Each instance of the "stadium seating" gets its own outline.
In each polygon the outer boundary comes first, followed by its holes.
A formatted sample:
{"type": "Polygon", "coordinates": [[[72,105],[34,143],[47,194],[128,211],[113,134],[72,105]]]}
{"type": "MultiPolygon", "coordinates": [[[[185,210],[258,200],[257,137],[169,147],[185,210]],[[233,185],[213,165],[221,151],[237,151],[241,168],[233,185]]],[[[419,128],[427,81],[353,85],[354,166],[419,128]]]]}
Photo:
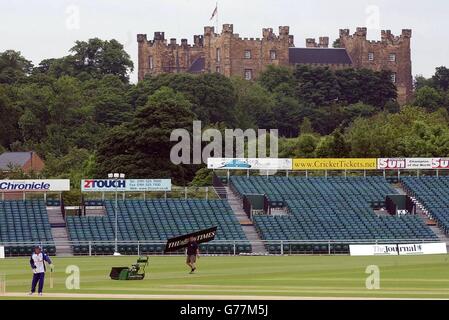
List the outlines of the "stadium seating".
{"type": "Polygon", "coordinates": [[[449,177],[447,176],[438,177],[430,176],[424,176],[422,177],[402,177],[401,181],[405,189],[421,203],[428,212],[429,216],[436,221],[441,229],[447,234],[449,234],[449,177]]]}
{"type": "MultiPolygon", "coordinates": [[[[284,249],[296,251],[329,251],[328,245],[319,244],[319,240],[345,241],[350,240],[374,240],[437,239],[436,235],[425,225],[422,219],[416,216],[400,216],[376,215],[372,209],[373,203],[384,203],[386,194],[394,194],[398,193],[381,177],[331,177],[327,178],[321,177],[308,178],[302,177],[264,177],[260,176],[250,177],[234,176],[229,179],[233,189],[241,195],[248,194],[266,194],[270,201],[283,202],[287,208],[288,214],[279,216],[263,215],[254,215],[254,222],[261,237],[266,240],[293,240],[316,241],[317,245],[288,244],[284,249]]],[[[279,245],[269,245],[269,252],[277,252],[281,249],[279,245]]],[[[334,244],[343,251],[347,250],[347,245],[341,244],[334,244]]]]}
{"type": "MultiPolygon", "coordinates": [[[[169,238],[189,233],[214,226],[218,226],[216,241],[201,245],[201,249],[209,253],[230,253],[234,251],[233,240],[246,240],[236,245],[236,252],[251,252],[251,247],[239,223],[227,202],[222,200],[203,200],[191,199],[187,200],[171,199],[156,199],[152,200],[127,200],[118,202],[118,224],[119,228],[118,241],[141,241],[139,248],[140,253],[162,253],[165,246],[165,241],[169,238]],[[145,241],[158,242],[158,244],[146,244],[145,241]]],[[[80,241],[97,241],[93,248],[95,254],[111,253],[114,248],[109,245],[103,245],[98,241],[114,241],[114,228],[115,224],[114,201],[105,201],[106,216],[87,217],[67,216],[67,223],[70,239],[80,243],[73,248],[75,254],[87,254],[88,246],[80,241]]],[[[119,249],[120,253],[137,253],[137,245],[120,245],[119,249]]]]}
{"type": "MultiPolygon", "coordinates": [[[[32,253],[33,244],[48,243],[52,243],[53,239],[46,209],[45,202],[41,200],[29,200],[25,201],[19,200],[9,200],[5,201],[0,201],[0,243],[12,243],[16,242],[29,243],[29,245],[5,245],[5,255],[25,255],[32,253]]],[[[56,250],[54,245],[48,245],[43,248],[50,254],[54,254],[56,250]]]]}

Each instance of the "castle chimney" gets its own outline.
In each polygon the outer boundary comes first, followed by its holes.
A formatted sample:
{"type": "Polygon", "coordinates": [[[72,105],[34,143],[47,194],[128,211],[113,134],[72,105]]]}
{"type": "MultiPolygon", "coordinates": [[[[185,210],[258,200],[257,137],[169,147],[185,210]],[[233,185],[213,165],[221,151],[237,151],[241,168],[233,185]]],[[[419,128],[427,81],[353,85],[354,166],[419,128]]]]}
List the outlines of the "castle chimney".
{"type": "Polygon", "coordinates": [[[306,47],[309,48],[315,48],[317,47],[316,40],[313,38],[307,38],[306,41],[306,47]]]}
{"type": "Polygon", "coordinates": [[[329,46],[329,37],[320,37],[319,40],[319,47],[322,48],[328,48],[329,46]]]}
{"type": "Polygon", "coordinates": [[[176,38],[171,38],[170,41],[170,46],[176,46],[176,38]]]}

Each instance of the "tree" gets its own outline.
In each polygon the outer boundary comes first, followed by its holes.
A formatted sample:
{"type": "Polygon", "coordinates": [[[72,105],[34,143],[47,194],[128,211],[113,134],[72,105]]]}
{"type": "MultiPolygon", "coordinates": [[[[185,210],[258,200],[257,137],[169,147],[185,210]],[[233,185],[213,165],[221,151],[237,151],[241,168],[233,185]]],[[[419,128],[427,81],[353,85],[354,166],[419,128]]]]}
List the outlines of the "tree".
{"type": "Polygon", "coordinates": [[[173,165],[170,159],[170,149],[176,142],[170,142],[171,132],[175,129],[185,129],[191,132],[194,115],[191,111],[191,104],[183,95],[167,87],[162,87],[149,97],[145,106],[138,109],[134,119],[130,122],[119,126],[113,127],[100,144],[97,159],[97,176],[104,176],[109,172],[121,171],[126,173],[129,177],[168,178],[173,178],[176,183],[185,184],[193,178],[196,166],[173,165]]]}
{"type": "Polygon", "coordinates": [[[432,76],[432,81],[436,87],[446,92],[449,88],[449,69],[443,66],[436,68],[436,71],[433,77],[432,76]]]}
{"type": "Polygon", "coordinates": [[[334,41],[332,46],[334,47],[332,48],[340,48],[341,46],[341,42],[339,38],[334,41]]]}
{"type": "Polygon", "coordinates": [[[388,71],[383,71],[377,72],[366,69],[343,69],[335,72],[340,92],[339,97],[339,102],[346,104],[354,104],[360,102],[376,107],[379,109],[383,109],[387,103],[396,99],[397,97],[397,90],[394,84],[391,80],[391,73],[388,71]]]}
{"type": "Polygon", "coordinates": [[[8,50],[0,53],[0,84],[12,84],[24,78],[30,74],[33,66],[31,62],[23,57],[20,52],[12,50],[8,50]]]}
{"type": "Polygon", "coordinates": [[[343,133],[341,129],[336,129],[333,134],[328,136],[322,137],[318,144],[316,148],[316,156],[324,158],[345,158],[349,157],[351,149],[349,145],[346,141],[343,133]]]}
{"type": "Polygon", "coordinates": [[[434,87],[436,87],[435,86],[432,79],[428,79],[426,78],[422,75],[417,75],[414,80],[414,87],[416,92],[418,90],[425,86],[434,87]]]}
{"type": "Polygon", "coordinates": [[[315,150],[319,139],[315,135],[311,134],[301,134],[299,137],[286,139],[284,138],[279,140],[279,158],[294,158],[303,157],[310,158],[315,156],[315,150]]]}
{"type": "Polygon", "coordinates": [[[274,118],[274,123],[272,124],[272,128],[278,128],[280,136],[291,137],[296,137],[298,134],[298,123],[300,123],[302,116],[302,105],[293,97],[276,94],[274,95],[275,101],[274,105],[272,109],[272,113],[274,118]]]}
{"type": "Polygon", "coordinates": [[[212,186],[213,174],[213,170],[210,170],[206,168],[200,168],[195,174],[195,176],[190,184],[191,186],[200,187],[212,186]]]}
{"type": "Polygon", "coordinates": [[[20,111],[15,108],[8,93],[9,93],[9,86],[0,85],[0,145],[8,147],[15,141],[20,137],[19,128],[17,124],[20,116],[20,111]]]}
{"type": "Polygon", "coordinates": [[[149,96],[162,87],[168,87],[183,94],[186,99],[191,103],[191,109],[202,122],[206,125],[223,122],[229,126],[235,126],[237,122],[235,111],[236,97],[235,89],[230,79],[220,74],[206,74],[196,75],[184,73],[180,74],[164,74],[156,76],[149,76],[144,80],[139,82],[135,87],[131,88],[128,94],[129,102],[136,108],[145,104],[149,96]]]}
{"type": "Polygon", "coordinates": [[[314,132],[313,127],[312,129],[312,124],[309,118],[308,117],[304,117],[304,118],[301,124],[300,123],[299,132],[302,134],[309,134],[314,132]]]}
{"type": "Polygon", "coordinates": [[[273,92],[281,85],[285,84],[290,87],[294,87],[294,79],[292,69],[287,67],[281,66],[268,65],[266,69],[260,74],[257,80],[260,85],[269,91],[273,92]]]}
{"type": "Polygon", "coordinates": [[[118,76],[122,81],[127,82],[129,81],[129,73],[133,71],[134,67],[129,55],[124,49],[123,45],[114,39],[109,41],[96,38],[94,38],[87,41],[76,41],[75,46],[70,49],[70,51],[73,55],[74,70],[77,76],[83,73],[95,78],[100,78],[106,75],[110,74],[118,76]]]}
{"type": "Polygon", "coordinates": [[[424,86],[416,91],[416,96],[415,100],[414,105],[425,108],[431,111],[435,111],[436,110],[441,106],[443,99],[439,91],[433,88],[428,86],[424,86]]]}
{"type": "Polygon", "coordinates": [[[322,106],[329,105],[336,102],[339,97],[339,89],[337,79],[334,74],[329,68],[313,67],[298,65],[295,70],[294,75],[296,82],[296,96],[299,101],[317,106],[322,106]]]}
{"type": "Polygon", "coordinates": [[[359,118],[348,128],[345,134],[345,138],[351,147],[351,156],[358,157],[418,157],[441,156],[447,148],[448,144],[445,140],[449,134],[448,118],[449,118],[447,109],[440,109],[432,113],[426,112],[424,109],[415,107],[403,107],[400,113],[393,114],[383,113],[376,115],[369,119],[365,119],[359,118]]]}
{"type": "Polygon", "coordinates": [[[246,81],[242,79],[233,79],[237,96],[236,110],[240,114],[244,114],[256,128],[272,129],[274,121],[273,110],[275,105],[275,101],[269,92],[257,83],[246,81]]]}

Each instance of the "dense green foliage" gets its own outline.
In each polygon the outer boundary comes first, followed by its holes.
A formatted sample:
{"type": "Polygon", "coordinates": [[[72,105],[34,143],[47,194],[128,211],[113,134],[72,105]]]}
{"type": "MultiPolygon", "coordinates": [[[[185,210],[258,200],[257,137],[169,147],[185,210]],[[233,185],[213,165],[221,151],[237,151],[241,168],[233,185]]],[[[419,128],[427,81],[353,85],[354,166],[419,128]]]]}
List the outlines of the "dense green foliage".
{"type": "Polygon", "coordinates": [[[200,166],[175,166],[169,160],[171,146],[177,142],[170,142],[170,134],[174,129],[183,128],[191,133],[193,120],[201,120],[203,128],[240,128],[244,130],[250,128],[278,129],[281,138],[279,152],[282,157],[443,156],[449,155],[449,69],[440,66],[431,78],[415,77],[416,98],[412,105],[400,108],[396,101],[397,92],[388,72],[348,69],[334,71],[328,68],[304,66],[293,68],[270,66],[253,83],[239,78],[227,78],[219,74],[167,74],[148,77],[136,84],[129,83],[129,74],[134,66],[122,45],[115,40],[105,41],[96,38],[86,41],[77,41],[66,57],[44,60],[35,66],[18,52],[11,50],[0,53],[0,150],[34,150],[44,158],[47,166],[42,175],[48,177],[70,177],[76,186],[82,177],[102,176],[111,171],[124,171],[131,177],[172,177],[177,184],[205,185],[211,176],[200,166]]]}

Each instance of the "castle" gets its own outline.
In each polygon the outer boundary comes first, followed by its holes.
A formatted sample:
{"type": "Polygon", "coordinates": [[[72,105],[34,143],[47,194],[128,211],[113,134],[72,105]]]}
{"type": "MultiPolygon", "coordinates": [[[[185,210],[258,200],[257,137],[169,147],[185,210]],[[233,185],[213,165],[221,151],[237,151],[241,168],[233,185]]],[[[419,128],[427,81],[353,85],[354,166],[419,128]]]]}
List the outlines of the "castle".
{"type": "Polygon", "coordinates": [[[228,76],[238,75],[248,80],[254,80],[269,64],[284,66],[302,64],[314,66],[327,66],[333,69],[350,68],[365,68],[377,71],[388,70],[392,72],[392,80],[398,89],[398,102],[405,105],[410,99],[413,92],[413,85],[411,65],[411,52],[410,41],[412,32],[408,29],[402,30],[401,36],[394,36],[390,30],[381,31],[381,41],[373,41],[367,40],[367,29],[358,27],[354,34],[350,34],[349,29],[342,29],[335,47],[329,47],[329,37],[320,37],[318,42],[312,38],[306,39],[306,48],[298,48],[294,46],[294,36],[290,34],[288,25],[279,27],[279,31],[276,35],[271,28],[263,28],[261,38],[241,38],[238,34],[234,33],[232,24],[224,24],[220,34],[216,33],[214,27],[208,26],[204,27],[204,35],[194,35],[193,44],[188,44],[187,39],[182,39],[179,45],[174,37],[167,41],[163,32],[155,32],[153,40],[148,40],[146,34],[137,34],[138,48],[138,79],[142,80],[147,74],[155,75],[163,73],[171,73],[188,72],[192,73],[215,72],[228,76]]]}

